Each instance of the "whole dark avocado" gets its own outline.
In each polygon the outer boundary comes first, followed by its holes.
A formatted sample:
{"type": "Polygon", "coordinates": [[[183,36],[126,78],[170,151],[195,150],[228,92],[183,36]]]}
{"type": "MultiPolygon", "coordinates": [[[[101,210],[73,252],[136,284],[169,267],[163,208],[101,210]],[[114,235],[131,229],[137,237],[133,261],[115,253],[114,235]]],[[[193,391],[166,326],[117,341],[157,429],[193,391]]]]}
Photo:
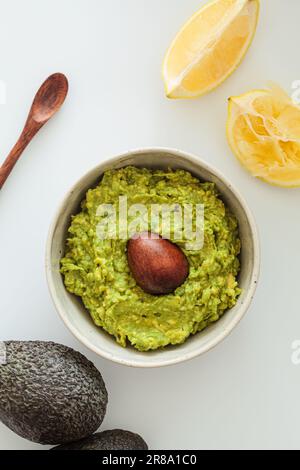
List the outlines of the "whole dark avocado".
{"type": "Polygon", "coordinates": [[[67,347],[50,342],[27,342],[9,341],[0,344],[1,348],[0,377],[0,420],[13,431],[22,437],[37,443],[53,445],[67,443],[82,439],[95,432],[101,424],[105,416],[108,398],[105,385],[100,373],[90,361],[81,354],[67,347]]]}
{"type": "Polygon", "coordinates": [[[72,444],[63,445],[53,448],[52,450],[99,450],[105,451],[116,450],[148,450],[148,447],[145,441],[137,434],[128,431],[120,430],[113,430],[109,431],[104,431],[104,432],[95,434],[89,437],[78,442],[70,443],[72,444]]]}

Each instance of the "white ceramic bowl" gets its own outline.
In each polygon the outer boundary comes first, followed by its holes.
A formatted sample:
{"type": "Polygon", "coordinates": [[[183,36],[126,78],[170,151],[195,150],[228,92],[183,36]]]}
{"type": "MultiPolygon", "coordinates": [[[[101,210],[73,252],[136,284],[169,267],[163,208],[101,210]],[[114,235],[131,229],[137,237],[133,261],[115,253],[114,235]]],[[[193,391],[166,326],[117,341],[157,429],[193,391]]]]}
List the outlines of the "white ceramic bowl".
{"type": "Polygon", "coordinates": [[[259,275],[260,257],[259,240],[255,221],[247,205],[241,196],[224,177],[201,160],[185,153],[175,150],[159,148],[152,148],[129,152],[109,160],[96,167],[78,181],[65,197],[55,217],[51,227],[47,244],[46,261],[47,278],[51,294],[57,309],[64,323],[80,342],[99,355],[105,358],[124,365],[138,367],[160,367],[178,363],[191,359],[208,351],[217,345],[234,329],[246,312],[254,296],[259,275]],[[115,340],[99,328],[94,325],[89,315],[78,298],[68,293],[64,286],[63,280],[60,274],[60,260],[64,252],[67,230],[70,224],[71,216],[78,212],[80,204],[89,188],[93,187],[98,182],[105,171],[124,167],[129,165],[152,168],[181,168],[189,171],[202,180],[215,182],[225,203],[229,206],[239,221],[240,235],[242,244],[241,263],[241,270],[239,280],[243,292],[234,308],[225,313],[221,319],[202,332],[190,337],[184,344],[152,352],[142,353],[130,347],[125,349],[118,345],[115,340]]]}

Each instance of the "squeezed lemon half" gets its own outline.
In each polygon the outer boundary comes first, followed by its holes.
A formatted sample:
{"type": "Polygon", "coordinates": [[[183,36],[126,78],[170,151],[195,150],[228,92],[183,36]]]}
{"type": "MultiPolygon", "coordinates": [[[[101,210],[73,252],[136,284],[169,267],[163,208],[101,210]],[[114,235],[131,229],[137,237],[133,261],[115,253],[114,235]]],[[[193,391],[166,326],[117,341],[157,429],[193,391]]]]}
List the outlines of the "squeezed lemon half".
{"type": "Polygon", "coordinates": [[[221,83],[236,69],[248,50],[255,33],[259,14],[259,0],[214,0],[203,7],[186,23],[176,37],[166,55],[163,66],[163,75],[167,97],[176,99],[193,98],[200,96],[214,89],[221,83]]]}
{"type": "Polygon", "coordinates": [[[227,138],[234,153],[240,161],[252,175],[261,179],[268,183],[284,187],[300,187],[300,108],[279,86],[273,85],[267,90],[255,90],[240,96],[229,98],[229,104],[227,130],[227,138]]]}

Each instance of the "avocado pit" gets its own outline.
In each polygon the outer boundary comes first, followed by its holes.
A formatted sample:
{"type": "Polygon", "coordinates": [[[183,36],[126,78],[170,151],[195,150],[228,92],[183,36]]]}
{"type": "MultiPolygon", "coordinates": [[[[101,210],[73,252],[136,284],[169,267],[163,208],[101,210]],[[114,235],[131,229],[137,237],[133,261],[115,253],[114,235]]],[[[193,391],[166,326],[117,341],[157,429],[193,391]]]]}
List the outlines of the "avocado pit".
{"type": "Polygon", "coordinates": [[[135,235],[129,240],[127,250],[127,255],[129,267],[134,278],[139,286],[147,293],[154,295],[165,295],[173,292],[185,282],[189,274],[189,263],[183,251],[176,245],[170,241],[163,238],[156,234],[149,232],[145,232],[135,235]]]}

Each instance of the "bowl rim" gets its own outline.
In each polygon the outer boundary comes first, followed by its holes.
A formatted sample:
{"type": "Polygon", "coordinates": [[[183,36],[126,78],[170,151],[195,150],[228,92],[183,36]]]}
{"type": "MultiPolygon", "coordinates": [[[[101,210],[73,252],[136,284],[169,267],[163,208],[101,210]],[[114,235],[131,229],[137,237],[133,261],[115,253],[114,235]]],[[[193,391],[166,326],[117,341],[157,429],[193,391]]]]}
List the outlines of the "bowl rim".
{"type": "MultiPolygon", "coordinates": [[[[248,311],[255,294],[260,274],[261,253],[259,231],[253,214],[247,203],[242,195],[222,173],[200,158],[193,154],[173,148],[157,146],[159,147],[148,147],[133,149],[115,156],[106,159],[88,171],[77,180],[67,192],[56,210],[48,233],[46,245],[45,261],[46,277],[49,291],[56,310],[64,324],[77,340],[97,355],[120,365],[138,368],[157,368],[174,365],[185,362],[205,354],[214,348],[226,338],[236,327],[248,311]],[[71,195],[76,191],[80,183],[99,168],[108,165],[116,164],[121,160],[131,156],[135,156],[154,153],[152,154],[162,153],[177,156],[209,172],[223,182],[237,200],[242,207],[244,211],[251,229],[251,237],[253,245],[254,258],[251,279],[247,292],[237,313],[228,326],[221,331],[205,345],[200,346],[191,352],[187,352],[174,358],[164,360],[162,354],[161,359],[151,362],[142,363],[133,359],[124,359],[105,352],[101,348],[95,346],[76,328],[69,321],[58,298],[52,276],[51,250],[55,230],[62,211],[71,195]]],[[[99,177],[103,174],[100,170],[99,177]]]]}

